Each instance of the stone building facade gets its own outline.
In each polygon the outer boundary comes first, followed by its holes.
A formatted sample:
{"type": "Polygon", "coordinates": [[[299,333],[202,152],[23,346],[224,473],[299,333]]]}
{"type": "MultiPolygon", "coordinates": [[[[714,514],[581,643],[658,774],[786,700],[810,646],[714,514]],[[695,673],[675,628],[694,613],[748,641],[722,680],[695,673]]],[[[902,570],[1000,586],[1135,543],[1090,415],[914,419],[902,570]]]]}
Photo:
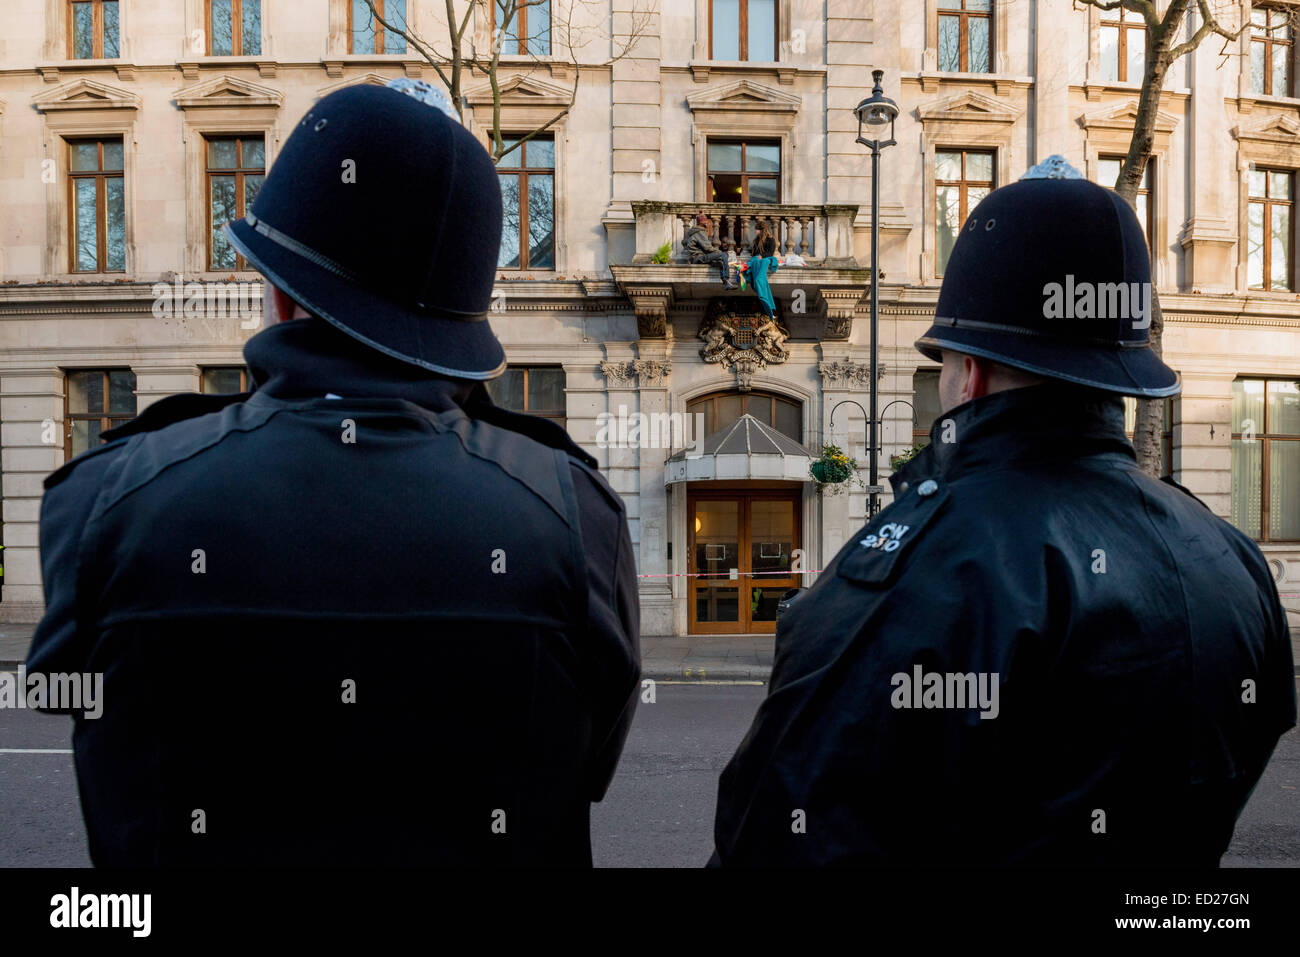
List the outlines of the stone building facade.
{"type": "MultiPolygon", "coordinates": [[[[567,114],[500,165],[510,216],[492,319],[513,368],[495,388],[499,401],[556,418],[594,454],[627,504],[641,577],[644,634],[769,632],[779,594],[814,575],[867,517],[863,483],[819,487],[808,464],[830,442],[865,464],[869,366],[870,164],[853,111],[880,68],[901,115],[881,167],[879,369],[882,477],[892,457],[914,445],[936,411],[936,368],[911,347],[932,316],[949,241],[979,197],[1055,152],[1103,182],[1126,147],[1136,108],[1141,27],[1065,0],[660,0],[628,56],[610,57],[645,3],[550,0],[507,40],[502,61],[502,131],[524,135],[569,107],[567,114]],[[683,262],[683,231],[700,211],[712,215],[716,237],[743,263],[760,219],[774,226],[781,254],[802,256],[773,275],[778,323],[766,326],[751,293],[724,293],[715,268],[683,262]],[[558,24],[572,14],[596,40],[575,51],[563,46],[558,24]]],[[[260,325],[260,280],[214,238],[214,222],[241,213],[292,127],[319,97],[346,85],[437,75],[419,57],[358,24],[352,0],[7,0],[0,60],[0,471],[4,568],[0,621],[36,620],[42,608],[36,530],[42,478],[113,422],[174,391],[241,388],[241,345],[260,325]]],[[[1176,479],[1262,542],[1295,626],[1300,626],[1300,439],[1300,310],[1294,260],[1300,116],[1292,26],[1267,19],[1295,5],[1238,3],[1225,19],[1265,18],[1222,55],[1217,40],[1176,65],[1161,100],[1154,160],[1141,202],[1165,316],[1165,359],[1182,374],[1183,392],[1167,407],[1167,465],[1176,479]]],[[[441,1],[385,0],[420,35],[443,36],[441,1]]],[[[465,89],[466,122],[486,139],[493,103],[481,74],[465,89]]],[[[490,16],[476,10],[470,33],[481,50],[492,42],[490,16]]]]}

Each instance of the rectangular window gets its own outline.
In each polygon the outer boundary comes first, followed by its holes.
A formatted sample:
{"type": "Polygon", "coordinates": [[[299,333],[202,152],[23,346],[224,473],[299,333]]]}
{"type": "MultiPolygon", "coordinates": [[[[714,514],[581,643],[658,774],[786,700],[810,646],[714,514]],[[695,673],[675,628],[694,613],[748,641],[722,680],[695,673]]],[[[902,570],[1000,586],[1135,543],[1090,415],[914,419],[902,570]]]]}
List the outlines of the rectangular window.
{"type": "Polygon", "coordinates": [[[939,385],[940,371],[918,369],[913,375],[913,418],[912,443],[913,447],[928,445],[931,428],[942,412],[939,385]]]}
{"type": "Polygon", "coordinates": [[[207,394],[236,394],[250,391],[251,381],[246,366],[231,366],[229,367],[204,367],[201,371],[201,392],[207,394]]]}
{"type": "Polygon", "coordinates": [[[379,26],[366,0],[350,0],[349,11],[349,52],[356,54],[407,54],[406,39],[400,31],[406,30],[406,0],[374,0],[374,12],[395,30],[379,26]]]}
{"type": "Polygon", "coordinates": [[[1292,96],[1293,18],[1295,13],[1288,8],[1254,4],[1251,11],[1250,54],[1251,91],[1257,95],[1292,96]]]}
{"type": "MultiPolygon", "coordinates": [[[[1172,437],[1173,403],[1172,396],[1164,399],[1162,414],[1161,449],[1161,475],[1172,475],[1172,437]]],[[[1125,413],[1125,434],[1132,443],[1136,426],[1137,399],[1126,396],[1123,398],[1125,413]]]]}
{"type": "Polygon", "coordinates": [[[208,54],[214,56],[256,56],[261,54],[261,0],[208,0],[208,54]]]}
{"type": "Polygon", "coordinates": [[[119,57],[119,3],[114,0],[70,0],[68,14],[68,43],[70,59],[109,59],[119,57]]]}
{"type": "Polygon", "coordinates": [[[945,72],[990,72],[992,63],[991,42],[992,13],[990,0],[939,0],[938,21],[937,65],[939,70],[945,72]]]}
{"type": "MultiPolygon", "coordinates": [[[[1149,250],[1153,254],[1153,241],[1150,226],[1153,221],[1153,193],[1150,185],[1153,179],[1152,170],[1155,163],[1154,158],[1149,158],[1144,168],[1143,175],[1135,202],[1135,210],[1144,234],[1147,238],[1149,250]]],[[[1110,156],[1099,157],[1098,170],[1098,180],[1099,184],[1111,189],[1115,188],[1124,161],[1124,157],[1110,156]]]]}
{"type": "Polygon", "coordinates": [[[565,375],[562,367],[535,366],[531,367],[511,366],[499,377],[486,383],[489,394],[496,405],[517,412],[526,413],[552,419],[563,427],[566,420],[565,375]]]}
{"type": "Polygon", "coordinates": [[[1231,521],[1240,530],[1261,542],[1300,542],[1300,380],[1237,379],[1232,386],[1231,488],[1231,521]]]}
{"type": "Polygon", "coordinates": [[[127,369],[107,370],[71,370],[66,372],[65,385],[65,459],[70,459],[81,453],[99,446],[101,433],[136,416],[136,378],[134,373],[127,369]]]}
{"type": "Polygon", "coordinates": [[[227,239],[222,227],[226,224],[242,218],[251,207],[265,178],[265,157],[263,136],[215,137],[206,140],[206,170],[209,222],[208,270],[244,270],[249,267],[227,239]]]}
{"type": "Polygon", "coordinates": [[[501,44],[501,53],[509,55],[549,55],[551,51],[551,23],[550,0],[529,3],[525,6],[520,6],[521,0],[489,0],[494,6],[494,21],[501,44]]]}
{"type": "Polygon", "coordinates": [[[936,276],[942,275],[960,230],[968,215],[994,188],[994,154],[987,151],[935,150],[936,213],[936,276]]]}
{"type": "Polygon", "coordinates": [[[716,203],[755,203],[774,204],[780,202],[781,149],[779,141],[709,140],[707,146],[708,201],[716,203]]]}
{"type": "Polygon", "coordinates": [[[70,272],[125,272],[125,207],[122,139],[89,139],[68,141],[70,257],[70,272]]]}
{"type": "Polygon", "coordinates": [[[1146,24],[1142,15],[1127,9],[1120,8],[1103,12],[1100,27],[1100,48],[1102,73],[1105,80],[1116,82],[1140,83],[1144,77],[1146,45],[1146,24]]]}
{"type": "Polygon", "coordinates": [[[776,0],[710,0],[710,59],[725,61],[775,62],[777,58],[778,6],[776,0]]]}
{"type": "Polygon", "coordinates": [[[1294,204],[1293,193],[1294,175],[1293,171],[1256,168],[1248,171],[1248,217],[1247,230],[1248,286],[1252,289],[1278,291],[1293,291],[1293,258],[1294,204]]]}
{"type": "MultiPolygon", "coordinates": [[[[554,143],[553,138],[540,136],[525,141],[515,149],[503,155],[497,165],[502,194],[504,221],[498,265],[503,268],[534,269],[554,269],[554,143]]],[[[505,148],[519,142],[519,137],[503,137],[505,148]]]]}

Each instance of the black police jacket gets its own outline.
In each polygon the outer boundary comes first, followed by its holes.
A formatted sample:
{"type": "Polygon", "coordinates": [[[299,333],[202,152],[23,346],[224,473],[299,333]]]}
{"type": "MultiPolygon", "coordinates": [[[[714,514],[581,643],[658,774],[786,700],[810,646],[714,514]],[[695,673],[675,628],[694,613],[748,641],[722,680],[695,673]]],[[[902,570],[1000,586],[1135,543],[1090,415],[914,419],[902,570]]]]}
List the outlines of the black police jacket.
{"type": "Polygon", "coordinates": [[[75,716],[74,757],[93,862],[99,865],[243,864],[590,865],[589,802],[602,799],[634,711],[640,669],[635,565],[623,505],[587,456],[554,424],[494,408],[480,386],[464,409],[452,399],[453,383],[370,351],[318,319],[283,322],[248,341],[244,353],[259,387],[251,396],[165,399],[47,479],[41,519],[41,548],[47,607],[27,661],[32,672],[103,672],[103,716],[75,716]]]}
{"type": "Polygon", "coordinates": [[[720,781],[713,863],[725,865],[807,865],[1216,864],[1280,734],[1296,723],[1293,665],[1284,613],[1264,559],[1254,543],[1182,489],[1141,474],[1124,434],[1121,402],[1047,385],[994,394],[963,405],[934,423],[929,447],[893,478],[896,499],[846,544],[811,589],[780,620],[770,692],[720,781]]]}

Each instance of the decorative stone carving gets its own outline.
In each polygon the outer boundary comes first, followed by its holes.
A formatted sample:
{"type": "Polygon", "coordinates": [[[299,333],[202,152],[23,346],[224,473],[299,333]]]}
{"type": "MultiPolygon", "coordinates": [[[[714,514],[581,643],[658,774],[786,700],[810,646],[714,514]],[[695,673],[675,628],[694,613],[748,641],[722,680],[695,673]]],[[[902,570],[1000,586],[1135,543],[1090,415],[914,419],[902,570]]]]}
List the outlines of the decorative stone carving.
{"type": "Polygon", "coordinates": [[[852,318],[836,318],[828,316],[826,322],[823,334],[823,339],[830,340],[847,340],[852,332],[852,318]]]}
{"type": "Polygon", "coordinates": [[[600,364],[601,371],[610,383],[629,384],[633,373],[633,361],[602,360],[600,364]]]}
{"type": "MultiPolygon", "coordinates": [[[[827,387],[851,388],[856,387],[868,387],[870,378],[870,363],[856,363],[850,359],[837,359],[819,363],[819,370],[827,387]]],[[[887,371],[885,363],[877,363],[877,379],[883,379],[887,371]]]]}
{"type": "Polygon", "coordinates": [[[671,371],[671,361],[664,359],[637,359],[632,364],[633,370],[640,380],[641,387],[655,386],[668,377],[671,371]]]}
{"type": "Polygon", "coordinates": [[[705,362],[716,363],[736,371],[742,389],[748,389],[748,382],[757,370],[766,369],[769,364],[782,364],[790,357],[790,351],[784,347],[790,332],[777,321],[770,319],[761,310],[738,308],[738,300],[719,297],[711,301],[696,336],[706,343],[700,354],[705,362]]]}
{"type": "Polygon", "coordinates": [[[821,295],[826,307],[826,315],[822,338],[826,340],[847,340],[851,334],[854,315],[858,304],[862,297],[862,288],[822,288],[821,295]]]}
{"type": "Polygon", "coordinates": [[[752,379],[760,367],[760,360],[755,356],[744,355],[734,360],[733,366],[737,379],[739,391],[749,391],[752,386],[752,379]]]}
{"type": "Polygon", "coordinates": [[[667,320],[667,314],[672,302],[673,294],[671,285],[646,285],[642,286],[629,286],[624,290],[632,303],[637,322],[639,339],[672,339],[672,326],[667,320]]]}

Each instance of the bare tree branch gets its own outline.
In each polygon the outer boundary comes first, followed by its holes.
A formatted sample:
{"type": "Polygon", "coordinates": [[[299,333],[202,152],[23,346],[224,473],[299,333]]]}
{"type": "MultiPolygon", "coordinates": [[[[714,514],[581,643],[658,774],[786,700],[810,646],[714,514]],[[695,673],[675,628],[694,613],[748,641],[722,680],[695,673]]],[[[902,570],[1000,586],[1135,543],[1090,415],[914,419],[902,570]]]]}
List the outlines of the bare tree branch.
{"type": "MultiPolygon", "coordinates": [[[[1170,0],[1161,17],[1153,0],[1074,0],[1075,5],[1090,6],[1107,12],[1122,8],[1142,15],[1146,24],[1145,65],[1132,136],[1114,188],[1130,205],[1135,205],[1145,171],[1154,147],[1160,100],[1170,67],[1181,58],[1197,49],[1211,34],[1223,37],[1226,45],[1237,40],[1249,26],[1245,22],[1235,31],[1220,22],[1208,0],[1195,0],[1200,22],[1187,40],[1176,42],[1193,0],[1170,0]]],[[[1150,474],[1159,476],[1162,466],[1163,400],[1139,400],[1133,442],[1140,466],[1150,474]]],[[[1158,299],[1153,290],[1150,335],[1151,348],[1159,356],[1162,351],[1163,318],[1158,299]]]]}
{"type": "Polygon", "coordinates": [[[1230,42],[1236,41],[1247,28],[1249,24],[1244,24],[1235,31],[1229,31],[1220,25],[1210,8],[1208,0],[1197,0],[1198,8],[1202,22],[1191,38],[1183,43],[1171,48],[1169,55],[1171,60],[1176,60],[1197,48],[1203,39],[1213,34],[1223,37],[1225,41],[1230,42]]]}
{"type": "Polygon", "coordinates": [[[463,76],[467,70],[471,77],[480,72],[488,78],[492,101],[489,135],[492,156],[496,162],[530,139],[551,128],[571,112],[583,68],[606,67],[630,55],[639,40],[644,37],[657,10],[656,0],[649,0],[645,8],[634,7],[629,13],[628,27],[615,33],[611,21],[609,33],[601,33],[600,28],[574,26],[574,13],[580,9],[599,14],[607,9],[601,0],[572,0],[551,6],[563,9],[563,19],[553,16],[549,25],[550,51],[543,60],[530,41],[540,34],[531,30],[520,33],[520,11],[541,6],[549,0],[468,0],[463,15],[457,17],[454,0],[444,0],[449,51],[444,54],[405,24],[399,26],[377,12],[376,0],[364,0],[374,22],[403,38],[437,74],[464,122],[463,76]],[[502,102],[501,68],[526,70],[565,61],[575,70],[569,105],[507,147],[501,130],[502,102]],[[598,37],[608,37],[615,45],[614,53],[601,64],[581,64],[576,53],[598,37]],[[478,52],[471,31],[475,12],[481,12],[492,40],[486,57],[478,52]],[[502,61],[502,47],[512,24],[521,54],[528,62],[502,61]],[[556,60],[562,50],[566,59],[556,60]]]}

